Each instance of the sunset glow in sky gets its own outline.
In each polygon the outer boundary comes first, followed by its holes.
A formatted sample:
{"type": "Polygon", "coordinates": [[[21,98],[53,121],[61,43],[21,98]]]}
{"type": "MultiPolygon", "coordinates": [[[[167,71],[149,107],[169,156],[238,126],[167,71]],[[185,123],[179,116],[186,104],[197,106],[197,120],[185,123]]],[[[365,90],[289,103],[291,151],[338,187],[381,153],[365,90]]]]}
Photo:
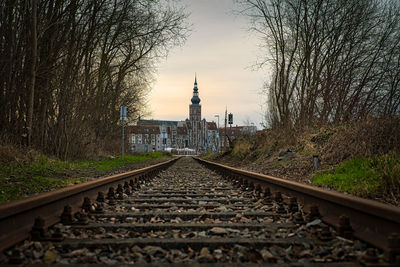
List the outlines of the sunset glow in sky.
{"type": "Polygon", "coordinates": [[[257,37],[248,30],[249,25],[247,19],[233,14],[237,7],[232,0],[183,0],[179,2],[190,14],[188,23],[192,25],[192,31],[183,46],[174,48],[169,54],[167,59],[158,63],[158,72],[149,97],[149,107],[152,114],[145,119],[176,120],[185,120],[188,116],[190,100],[192,96],[195,72],[197,75],[197,79],[202,108],[202,117],[209,121],[217,121],[216,114],[220,114],[220,126],[222,126],[225,107],[234,115],[234,124],[243,125],[245,121],[250,121],[259,127],[262,117],[262,98],[259,93],[264,81],[265,71],[255,71],[251,68],[260,53],[257,49],[257,37]]]}

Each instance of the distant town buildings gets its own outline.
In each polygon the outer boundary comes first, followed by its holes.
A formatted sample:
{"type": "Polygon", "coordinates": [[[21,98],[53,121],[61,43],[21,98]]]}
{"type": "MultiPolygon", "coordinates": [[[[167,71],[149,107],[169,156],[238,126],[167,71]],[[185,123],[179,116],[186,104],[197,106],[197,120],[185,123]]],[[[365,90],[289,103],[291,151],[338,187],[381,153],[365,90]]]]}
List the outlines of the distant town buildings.
{"type": "MultiPolygon", "coordinates": [[[[152,120],[144,120],[140,119],[135,126],[127,126],[128,146],[132,152],[143,152],[166,151],[175,150],[181,154],[193,154],[217,151],[219,147],[224,147],[224,138],[218,138],[219,136],[223,137],[225,133],[222,127],[219,132],[215,122],[208,122],[204,119],[201,119],[201,108],[199,94],[197,84],[197,78],[195,77],[193,93],[189,107],[189,119],[182,121],[152,120]]],[[[256,126],[235,126],[237,127],[227,128],[227,134],[233,139],[243,133],[255,134],[256,130],[256,126]]],[[[227,139],[227,146],[229,141],[227,139]]]]}

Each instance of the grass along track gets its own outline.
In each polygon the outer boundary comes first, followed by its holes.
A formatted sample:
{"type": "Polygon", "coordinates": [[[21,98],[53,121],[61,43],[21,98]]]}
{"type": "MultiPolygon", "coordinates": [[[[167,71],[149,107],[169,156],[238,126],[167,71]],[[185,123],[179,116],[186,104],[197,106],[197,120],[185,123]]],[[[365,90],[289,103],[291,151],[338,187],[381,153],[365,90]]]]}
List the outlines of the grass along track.
{"type": "Polygon", "coordinates": [[[27,196],[49,191],[84,182],[103,176],[114,174],[120,172],[144,167],[145,164],[149,165],[164,160],[171,159],[162,153],[158,152],[154,153],[139,153],[135,155],[126,155],[124,161],[120,158],[107,158],[99,160],[82,160],[73,162],[69,161],[63,161],[49,158],[43,155],[34,156],[34,159],[29,159],[0,163],[0,203],[23,198],[27,196]]]}

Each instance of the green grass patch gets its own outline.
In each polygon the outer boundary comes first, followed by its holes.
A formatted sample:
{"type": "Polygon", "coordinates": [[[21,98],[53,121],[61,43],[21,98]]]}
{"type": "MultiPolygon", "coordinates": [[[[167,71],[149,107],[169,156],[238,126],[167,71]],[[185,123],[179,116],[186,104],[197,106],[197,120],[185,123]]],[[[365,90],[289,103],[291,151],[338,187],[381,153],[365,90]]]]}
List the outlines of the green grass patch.
{"type": "Polygon", "coordinates": [[[346,192],[354,195],[363,196],[394,192],[398,191],[400,187],[400,155],[394,154],[388,154],[383,156],[368,158],[358,158],[345,162],[331,170],[326,171],[313,175],[313,184],[316,185],[328,186],[342,192],[346,192]]]}
{"type": "Polygon", "coordinates": [[[13,177],[6,181],[1,181],[0,198],[0,202],[10,201],[22,198],[22,197],[39,193],[49,191],[60,188],[65,187],[69,185],[76,184],[87,181],[87,179],[83,178],[70,178],[64,179],[38,176],[26,178],[18,177],[13,177]]]}
{"type": "Polygon", "coordinates": [[[38,193],[52,190],[70,185],[87,181],[88,179],[83,177],[90,177],[95,173],[101,173],[107,171],[111,171],[121,166],[155,159],[165,157],[167,155],[158,151],[153,153],[138,153],[134,155],[126,155],[123,161],[120,157],[103,159],[95,161],[93,160],[88,160],[73,162],[51,159],[43,155],[40,156],[30,162],[18,162],[4,163],[0,164],[0,202],[2,202],[19,199],[26,196],[38,193]]]}
{"type": "Polygon", "coordinates": [[[108,158],[96,161],[83,161],[75,163],[72,163],[74,167],[81,169],[86,169],[107,170],[111,170],[117,167],[129,164],[145,161],[151,160],[167,156],[165,153],[159,152],[148,152],[146,153],[138,153],[134,155],[125,155],[123,160],[120,158],[108,158]]]}

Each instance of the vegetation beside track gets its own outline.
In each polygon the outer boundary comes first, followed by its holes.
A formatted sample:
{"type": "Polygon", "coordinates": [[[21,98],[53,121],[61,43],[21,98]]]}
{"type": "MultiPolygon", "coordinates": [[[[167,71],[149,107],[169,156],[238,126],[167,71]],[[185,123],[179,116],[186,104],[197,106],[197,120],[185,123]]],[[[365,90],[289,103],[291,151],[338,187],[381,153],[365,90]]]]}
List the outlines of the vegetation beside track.
{"type": "Polygon", "coordinates": [[[163,160],[171,156],[160,152],[152,153],[139,153],[132,155],[125,155],[124,160],[119,157],[111,157],[98,160],[64,161],[50,158],[42,154],[37,153],[31,157],[27,157],[22,160],[17,160],[5,162],[0,162],[0,202],[3,202],[18,199],[30,195],[53,190],[59,188],[87,181],[94,178],[132,169],[143,167],[144,165],[163,160]]]}
{"type": "Polygon", "coordinates": [[[314,174],[312,180],[314,185],[330,187],[342,192],[345,192],[360,196],[371,196],[376,195],[382,192],[389,193],[400,188],[400,155],[390,154],[386,154],[386,155],[369,158],[356,158],[345,162],[336,167],[330,168],[319,173],[314,174]]]}
{"type": "Polygon", "coordinates": [[[225,152],[206,156],[210,160],[253,171],[310,184],[326,187],[359,196],[378,200],[400,206],[400,130],[400,116],[387,118],[371,118],[356,122],[351,122],[337,126],[329,125],[322,127],[304,127],[300,129],[269,129],[260,131],[254,136],[244,136],[235,140],[233,149],[225,152]],[[313,166],[313,155],[318,155],[320,162],[320,169],[314,170],[313,166]]]}

